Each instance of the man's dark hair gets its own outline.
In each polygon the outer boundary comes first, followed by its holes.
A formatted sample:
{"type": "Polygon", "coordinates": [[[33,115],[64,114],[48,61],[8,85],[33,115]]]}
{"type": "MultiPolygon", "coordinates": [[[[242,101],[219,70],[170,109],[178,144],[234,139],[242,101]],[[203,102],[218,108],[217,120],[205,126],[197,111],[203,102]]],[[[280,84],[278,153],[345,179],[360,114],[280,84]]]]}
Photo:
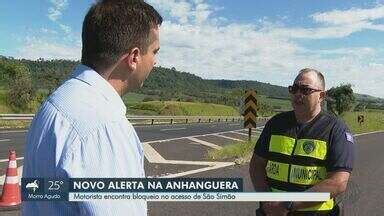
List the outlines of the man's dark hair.
{"type": "Polygon", "coordinates": [[[322,73],[319,71],[315,69],[309,68],[303,68],[305,69],[301,69],[298,74],[297,77],[301,76],[301,75],[306,73],[313,72],[316,74],[320,84],[323,90],[325,90],[325,79],[322,73]]]}
{"type": "Polygon", "coordinates": [[[105,68],[115,63],[125,53],[137,46],[144,54],[148,51],[148,46],[152,43],[153,39],[151,36],[151,29],[156,28],[162,23],[162,17],[152,6],[140,0],[103,0],[94,4],[89,10],[84,19],[82,31],[82,64],[86,65],[97,71],[105,68]]]}

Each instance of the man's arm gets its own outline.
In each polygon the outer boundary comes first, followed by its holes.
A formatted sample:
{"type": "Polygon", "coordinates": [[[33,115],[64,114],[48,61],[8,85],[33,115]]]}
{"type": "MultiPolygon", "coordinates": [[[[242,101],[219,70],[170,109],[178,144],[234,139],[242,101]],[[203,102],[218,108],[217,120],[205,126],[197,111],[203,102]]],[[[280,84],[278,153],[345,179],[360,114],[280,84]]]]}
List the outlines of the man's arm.
{"type": "Polygon", "coordinates": [[[269,188],[267,184],[265,168],[267,163],[267,160],[259,156],[254,153],[250,162],[249,169],[250,176],[254,187],[255,191],[262,192],[269,191],[269,188]]]}
{"type": "Polygon", "coordinates": [[[258,139],[255,147],[254,152],[249,165],[249,171],[252,182],[253,185],[255,190],[261,192],[269,191],[269,188],[267,184],[266,177],[266,173],[265,169],[267,162],[266,158],[268,151],[268,145],[270,137],[271,120],[266,123],[264,128],[258,139]]]}
{"type": "MultiPolygon", "coordinates": [[[[352,171],[354,154],[354,144],[353,135],[349,133],[349,129],[347,127],[342,121],[338,121],[333,129],[331,136],[330,142],[329,153],[327,161],[327,167],[328,173],[327,178],[307,190],[309,192],[330,192],[331,198],[334,198],[346,190],[351,171],[352,171]]],[[[306,208],[312,206],[317,203],[301,202],[295,202],[293,206],[294,209],[306,208]]]]}
{"type": "MultiPolygon", "coordinates": [[[[254,153],[250,162],[249,169],[250,175],[255,191],[260,192],[269,192],[270,190],[266,180],[266,173],[265,169],[267,162],[267,160],[259,156],[255,153],[254,153]]],[[[276,206],[274,205],[279,205],[282,203],[274,202],[260,202],[260,207],[266,214],[270,215],[274,214],[278,215],[285,215],[289,212],[285,209],[285,207],[281,205],[278,214],[276,214],[275,209],[276,211],[276,206]]]]}
{"type": "MultiPolygon", "coordinates": [[[[346,191],[347,186],[350,175],[350,173],[345,171],[338,171],[334,172],[329,172],[327,178],[305,191],[308,192],[330,192],[331,199],[346,191]]],[[[293,210],[310,207],[320,203],[322,202],[294,202],[293,205],[293,210]]]]}
{"type": "MultiPolygon", "coordinates": [[[[341,171],[337,171],[328,173],[327,178],[305,191],[308,192],[330,192],[331,198],[335,198],[338,195],[342,193],[346,190],[348,181],[350,174],[349,172],[341,171]]],[[[263,204],[263,208],[267,214],[278,215],[286,215],[287,211],[284,206],[282,202],[266,202],[263,204]]],[[[292,211],[299,209],[311,207],[318,204],[323,202],[293,202],[292,211]]]]}

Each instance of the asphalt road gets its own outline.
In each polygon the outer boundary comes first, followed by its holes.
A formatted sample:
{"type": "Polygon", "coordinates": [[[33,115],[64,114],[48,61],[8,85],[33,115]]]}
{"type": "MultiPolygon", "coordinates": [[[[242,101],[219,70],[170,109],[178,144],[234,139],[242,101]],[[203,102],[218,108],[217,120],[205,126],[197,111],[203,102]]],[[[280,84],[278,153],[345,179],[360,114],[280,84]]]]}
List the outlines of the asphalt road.
{"type": "MultiPolygon", "coordinates": [[[[176,174],[185,176],[189,172],[201,173],[201,169],[216,169],[222,165],[218,161],[217,165],[213,164],[208,165],[204,163],[215,163],[217,162],[208,162],[206,155],[211,146],[206,146],[206,143],[217,147],[227,145],[237,140],[243,140],[247,139],[247,131],[241,128],[243,126],[238,122],[222,122],[220,123],[212,123],[163,125],[143,126],[136,126],[135,128],[141,141],[146,145],[159,154],[160,157],[164,157],[164,161],[146,154],[145,165],[146,174],[153,177],[166,176],[176,174]],[[193,137],[193,140],[189,139],[187,137],[193,137]]],[[[23,157],[27,131],[13,130],[0,131],[0,187],[2,183],[1,177],[5,172],[7,164],[8,150],[13,148],[17,153],[17,157],[23,157]]],[[[17,215],[20,213],[18,208],[0,208],[0,215],[17,215]]],[[[23,158],[17,161],[19,167],[23,165],[23,158]]],[[[259,133],[254,130],[252,134],[255,135],[259,133]]]]}
{"type": "MultiPolygon", "coordinates": [[[[206,154],[210,148],[203,145],[187,145],[194,142],[184,138],[187,137],[195,136],[209,142],[213,142],[218,145],[225,145],[233,142],[234,140],[224,138],[213,135],[203,136],[199,136],[201,135],[222,133],[228,135],[226,132],[241,129],[241,123],[237,122],[222,122],[218,123],[182,124],[165,125],[135,126],[135,129],[140,139],[143,143],[150,142],[150,146],[162,156],[169,160],[206,161],[206,154]]],[[[10,149],[16,149],[17,157],[23,157],[24,153],[25,143],[27,131],[23,130],[0,130],[0,176],[4,174],[6,170],[8,154],[10,149]]],[[[145,162],[146,176],[163,176],[169,174],[201,168],[203,166],[192,164],[179,164],[161,163],[154,158],[154,161],[149,162],[147,156],[145,162]]],[[[246,135],[230,134],[229,137],[246,139],[246,135]]],[[[18,160],[18,166],[22,166],[24,161],[18,160]]],[[[2,184],[0,178],[0,185],[2,184]]]]}
{"type": "MultiPolygon", "coordinates": [[[[209,123],[193,124],[182,124],[164,125],[142,126],[135,126],[135,129],[141,141],[144,142],[182,137],[198,135],[228,131],[241,129],[240,123],[232,122],[227,123],[223,122],[221,123],[215,123],[207,124],[209,123]]],[[[9,139],[11,141],[6,141],[0,142],[0,159],[7,158],[9,149],[15,149],[19,157],[24,156],[24,147],[26,135],[26,131],[20,130],[0,130],[0,140],[5,140],[9,139]]]]}
{"type": "MultiPolygon", "coordinates": [[[[209,147],[202,145],[198,145],[185,137],[195,136],[200,140],[206,141],[221,146],[231,143],[234,141],[224,137],[231,137],[234,139],[246,139],[246,131],[238,131],[233,133],[225,131],[239,130],[242,125],[233,123],[200,124],[136,127],[140,139],[144,142],[149,142],[149,145],[165,159],[165,163],[150,163],[146,159],[146,174],[152,176],[159,176],[201,169],[207,167],[206,165],[174,164],[168,161],[206,161],[206,153],[209,147]],[[166,140],[168,139],[175,139],[163,142],[153,142],[157,140],[166,140]],[[198,136],[211,133],[214,135],[204,136],[198,136]],[[224,136],[216,136],[217,133],[224,136]]],[[[353,174],[346,193],[338,199],[343,201],[347,215],[382,215],[381,211],[384,207],[384,165],[384,158],[382,155],[384,151],[384,133],[376,133],[356,137],[356,156],[353,174]]],[[[232,203],[226,202],[211,202],[207,203],[199,202],[149,202],[149,216],[162,215],[176,216],[183,215],[187,216],[191,215],[208,215],[212,216],[219,215],[252,215],[259,204],[250,202],[236,202],[232,203]]],[[[187,175],[184,177],[240,177],[244,179],[244,191],[252,191],[252,188],[248,172],[248,163],[240,166],[233,165],[187,175]]],[[[25,132],[9,133],[4,133],[0,131],[0,140],[5,140],[0,142],[0,160],[7,157],[8,148],[14,148],[18,153],[18,157],[23,156],[25,136],[25,132]]],[[[0,215],[18,215],[19,211],[17,210],[5,211],[0,210],[0,215]]],[[[2,175],[5,164],[0,162],[0,175],[2,175]]],[[[22,165],[22,160],[18,160],[18,166],[22,165]]]]}
{"type": "MultiPolygon", "coordinates": [[[[384,150],[384,132],[380,133],[370,134],[355,137],[356,143],[356,157],[354,165],[354,169],[346,193],[339,197],[336,201],[341,201],[344,205],[345,215],[350,216],[382,216],[384,211],[384,158],[383,154],[384,150]]],[[[166,215],[169,216],[176,216],[180,215],[187,216],[211,216],[218,215],[222,216],[245,215],[255,215],[255,210],[258,206],[258,203],[246,202],[243,203],[239,202],[209,202],[204,203],[200,202],[197,203],[187,202],[182,203],[154,202],[149,204],[149,215],[154,216],[166,215]]],[[[244,191],[253,191],[248,171],[249,166],[246,164],[241,166],[233,166],[188,176],[189,177],[239,177],[243,178],[244,184],[244,191]]]]}

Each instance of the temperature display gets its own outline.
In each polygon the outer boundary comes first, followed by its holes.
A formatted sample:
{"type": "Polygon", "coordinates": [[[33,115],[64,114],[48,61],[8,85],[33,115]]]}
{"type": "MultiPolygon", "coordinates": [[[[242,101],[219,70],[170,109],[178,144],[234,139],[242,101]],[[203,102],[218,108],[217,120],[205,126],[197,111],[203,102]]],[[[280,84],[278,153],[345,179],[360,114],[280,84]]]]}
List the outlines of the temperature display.
{"type": "Polygon", "coordinates": [[[64,183],[65,182],[61,181],[55,180],[57,181],[48,181],[48,190],[60,190],[62,186],[64,183]]]}

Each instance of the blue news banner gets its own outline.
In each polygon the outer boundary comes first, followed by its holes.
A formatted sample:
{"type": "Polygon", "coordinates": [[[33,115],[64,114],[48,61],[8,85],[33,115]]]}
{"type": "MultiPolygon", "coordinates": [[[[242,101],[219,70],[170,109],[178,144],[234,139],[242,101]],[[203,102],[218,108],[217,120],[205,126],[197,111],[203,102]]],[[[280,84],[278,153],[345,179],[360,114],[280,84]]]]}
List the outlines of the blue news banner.
{"type": "Polygon", "coordinates": [[[227,200],[236,199],[233,195],[243,191],[243,180],[240,178],[82,178],[60,179],[38,178],[22,178],[22,183],[21,188],[23,201],[92,201],[115,200],[134,200],[143,199],[149,201],[180,201],[227,200]]]}

